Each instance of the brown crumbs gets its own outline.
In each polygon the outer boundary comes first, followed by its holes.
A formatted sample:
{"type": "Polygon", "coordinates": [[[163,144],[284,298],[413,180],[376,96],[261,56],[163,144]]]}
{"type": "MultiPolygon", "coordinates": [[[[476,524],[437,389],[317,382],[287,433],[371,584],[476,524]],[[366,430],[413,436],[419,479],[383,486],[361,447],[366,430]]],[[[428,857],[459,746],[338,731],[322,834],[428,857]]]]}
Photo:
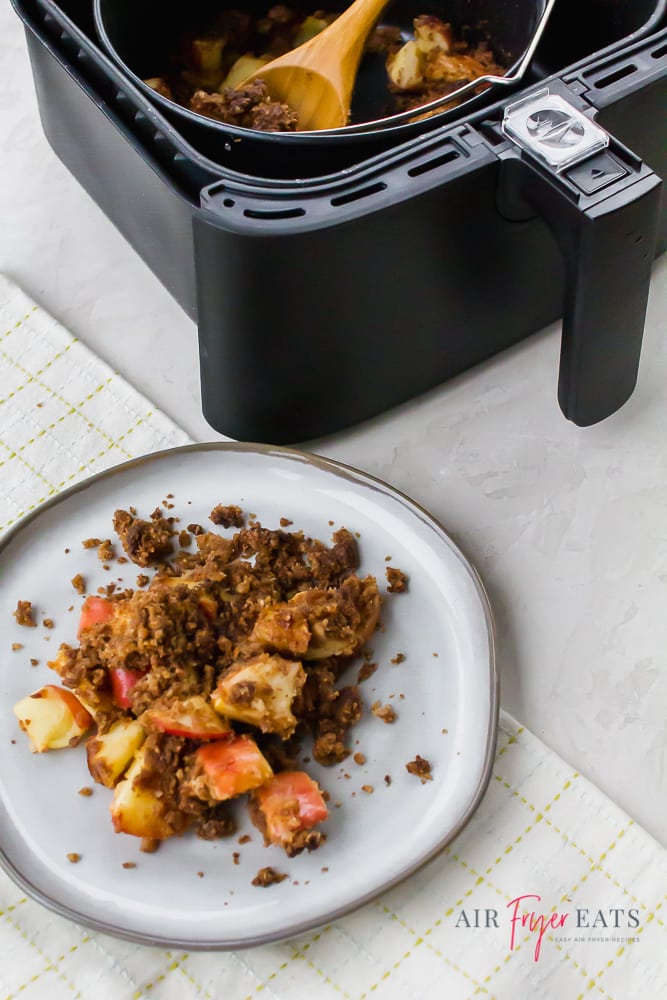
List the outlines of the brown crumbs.
{"type": "Polygon", "coordinates": [[[158,507],[153,513],[149,521],[135,517],[130,512],[119,509],[114,513],[113,526],[120,539],[125,552],[132,562],[143,567],[163,561],[172,551],[172,537],[175,533],[172,527],[172,520],[161,517],[161,512],[158,507]]]}
{"type": "Polygon", "coordinates": [[[54,627],[54,622],[52,619],[48,618],[44,618],[42,623],[43,627],[47,628],[48,629],[53,629],[54,627]]]}
{"type": "Polygon", "coordinates": [[[232,856],[233,860],[234,865],[238,865],[240,861],[240,853],[238,852],[233,852],[232,856]]]}
{"type": "Polygon", "coordinates": [[[103,544],[103,540],[98,538],[89,538],[82,541],[82,546],[86,549],[90,549],[98,547],[103,544]]]}
{"type": "Polygon", "coordinates": [[[279,521],[280,526],[282,527],[286,527],[290,526],[293,522],[293,521],[286,517],[282,516],[279,521]]]}
{"type": "Polygon", "coordinates": [[[406,657],[403,653],[399,652],[389,661],[393,664],[399,664],[405,661],[406,657]]]}
{"type": "Polygon", "coordinates": [[[12,613],[19,625],[27,627],[36,627],[36,622],[34,618],[33,610],[31,601],[24,601],[20,600],[19,599],[16,610],[12,613]]]}
{"type": "Polygon", "coordinates": [[[146,586],[150,581],[150,577],[145,574],[139,574],[136,579],[136,587],[142,588],[146,586]]]}
{"type": "Polygon", "coordinates": [[[394,722],[396,718],[396,713],[392,706],[387,705],[382,706],[380,701],[376,701],[371,706],[371,712],[385,723],[390,724],[394,722]]]}
{"type": "Polygon", "coordinates": [[[391,785],[392,781],[391,777],[388,773],[384,777],[385,784],[388,786],[391,785]]]}
{"type": "Polygon", "coordinates": [[[270,866],[259,869],[252,881],[251,885],[262,887],[267,887],[273,884],[279,883],[288,877],[286,874],[280,873],[270,866]]]}
{"type": "Polygon", "coordinates": [[[359,670],[357,679],[357,683],[361,683],[369,678],[377,669],[379,665],[375,662],[366,662],[359,670]]]}
{"type": "Polygon", "coordinates": [[[422,783],[432,780],[431,765],[429,761],[417,754],[414,760],[407,763],[405,767],[408,772],[409,773],[419,777],[422,783]]]}
{"type": "Polygon", "coordinates": [[[105,539],[98,547],[98,553],[97,551],[98,558],[101,562],[105,563],[113,559],[115,554],[114,548],[110,539],[105,539]]]}
{"type": "Polygon", "coordinates": [[[389,585],[387,589],[389,593],[397,593],[406,591],[407,587],[408,579],[407,575],[397,568],[388,566],[386,569],[386,578],[389,585]]]}
{"type": "Polygon", "coordinates": [[[121,866],[125,869],[132,869],[136,868],[136,863],[132,862],[124,862],[121,866]]]}
{"type": "Polygon", "coordinates": [[[39,660],[35,658],[31,658],[30,661],[30,662],[33,667],[38,665],[39,664],[39,660]]]}
{"type": "Polygon", "coordinates": [[[200,524],[196,523],[192,523],[187,526],[188,533],[189,531],[193,536],[198,536],[204,534],[204,528],[200,524]]]}
{"type": "MultiPolygon", "coordinates": [[[[203,871],[199,871],[196,873],[199,878],[203,878],[204,877],[204,873],[203,871]]],[[[226,902],[225,905],[227,905],[226,902]]]]}
{"type": "Polygon", "coordinates": [[[78,573],[70,581],[75,590],[81,595],[85,592],[86,587],[84,578],[82,574],[78,573]]]}
{"type": "Polygon", "coordinates": [[[244,520],[242,508],[237,505],[229,505],[217,504],[210,513],[210,520],[215,524],[227,528],[233,527],[242,528],[244,524],[244,520]]]}
{"type": "Polygon", "coordinates": [[[372,785],[366,784],[362,786],[361,785],[362,792],[363,791],[368,794],[372,794],[374,792],[374,788],[372,785]]]}
{"type": "Polygon", "coordinates": [[[361,765],[365,764],[366,759],[363,753],[358,752],[353,755],[353,759],[356,764],[361,765]]]}
{"type": "Polygon", "coordinates": [[[77,853],[73,852],[66,855],[67,859],[70,863],[78,863],[81,859],[81,855],[77,853]]]}
{"type": "Polygon", "coordinates": [[[245,834],[238,838],[238,843],[241,845],[245,844],[251,841],[252,838],[251,838],[249,834],[245,834]]]}
{"type": "Polygon", "coordinates": [[[179,545],[182,548],[186,548],[191,544],[192,538],[191,534],[185,530],[181,530],[178,535],[179,545]]]}
{"type": "Polygon", "coordinates": [[[16,651],[20,650],[24,648],[22,643],[14,642],[13,642],[11,646],[12,651],[16,651]]]}
{"type": "Polygon", "coordinates": [[[78,795],[85,797],[90,797],[93,793],[93,789],[89,786],[84,786],[78,790],[78,795]]]}

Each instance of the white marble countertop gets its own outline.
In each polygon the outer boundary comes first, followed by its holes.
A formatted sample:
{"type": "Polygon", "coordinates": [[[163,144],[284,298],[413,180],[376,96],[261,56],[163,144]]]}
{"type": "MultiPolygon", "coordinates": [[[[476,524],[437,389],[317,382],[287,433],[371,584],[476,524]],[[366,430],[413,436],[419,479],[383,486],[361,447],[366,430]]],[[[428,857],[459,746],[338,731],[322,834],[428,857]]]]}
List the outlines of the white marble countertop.
{"type": "MultiPolygon", "coordinates": [[[[639,383],[633,398],[620,412],[598,426],[582,430],[563,419],[555,399],[560,330],[556,325],[421,398],[363,426],[309,444],[309,448],[377,475],[412,495],[438,517],[476,565],[486,585],[496,615],[502,704],[606,793],[667,847],[667,342],[667,258],[655,263],[639,383]]],[[[51,151],[41,130],[21,24],[8,4],[0,8],[0,269],[198,440],[217,439],[200,412],[196,328],[51,151]]]]}

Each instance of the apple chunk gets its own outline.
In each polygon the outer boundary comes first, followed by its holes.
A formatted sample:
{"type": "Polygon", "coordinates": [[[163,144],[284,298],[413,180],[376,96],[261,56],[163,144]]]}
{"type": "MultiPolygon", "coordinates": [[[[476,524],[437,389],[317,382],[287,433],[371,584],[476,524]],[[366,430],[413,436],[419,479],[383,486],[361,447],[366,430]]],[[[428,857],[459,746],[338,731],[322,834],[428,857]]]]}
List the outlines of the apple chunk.
{"type": "Polygon", "coordinates": [[[282,603],[268,605],[261,609],[253,627],[250,640],[264,650],[277,652],[296,659],[301,659],[308,649],[311,634],[306,619],[288,604],[282,603]]]}
{"type": "Polygon", "coordinates": [[[290,599],[288,606],[296,614],[304,617],[310,631],[310,638],[307,650],[302,658],[307,661],[327,658],[333,656],[349,656],[359,651],[370,638],[378,623],[381,603],[376,581],[371,575],[361,579],[355,576],[346,578],[338,589],[315,589],[299,592],[290,599]]]}
{"type": "Polygon", "coordinates": [[[114,787],[134,757],[145,739],[145,730],[137,720],[122,717],[105,733],[89,740],[86,745],[88,768],[95,781],[110,788],[114,787]]]}
{"type": "Polygon", "coordinates": [[[111,810],[112,821],[115,831],[153,840],[161,840],[182,832],[187,825],[187,818],[175,812],[156,791],[142,784],[142,779],[148,770],[147,764],[146,745],[144,744],[138,751],[124,778],[115,787],[111,810]]]}
{"type": "Polygon", "coordinates": [[[181,701],[148,709],[140,718],[151,728],[171,735],[204,741],[231,738],[234,734],[227,720],[220,717],[210,704],[200,695],[194,695],[181,701]]]}
{"type": "Polygon", "coordinates": [[[251,798],[251,815],[256,825],[262,830],[266,843],[282,846],[290,856],[306,848],[311,850],[322,842],[323,834],[312,831],[314,826],[328,818],[328,810],[319,786],[309,775],[301,771],[285,771],[277,774],[254,792],[251,798]]]}
{"type": "Polygon", "coordinates": [[[107,598],[95,596],[89,596],[85,600],[82,606],[78,630],[78,636],[80,639],[83,632],[93,626],[99,624],[103,624],[111,619],[114,613],[114,603],[107,598]]]}
{"type": "Polygon", "coordinates": [[[22,699],[12,707],[21,728],[28,736],[33,752],[40,752],[76,745],[94,722],[91,715],[71,691],[54,685],[45,685],[41,689],[22,699]]]}
{"type": "Polygon", "coordinates": [[[275,733],[284,738],[291,737],[297,722],[292,712],[292,703],[303,687],[306,675],[300,662],[286,659],[280,656],[263,653],[251,659],[233,664],[220,676],[218,684],[211,697],[215,709],[220,715],[256,726],[263,732],[275,733]]]}
{"type": "Polygon", "coordinates": [[[224,801],[235,797],[258,787],[271,778],[273,773],[269,764],[253,740],[247,736],[238,736],[228,741],[211,743],[202,746],[196,752],[193,773],[188,784],[190,792],[197,797],[214,801],[224,801]]]}

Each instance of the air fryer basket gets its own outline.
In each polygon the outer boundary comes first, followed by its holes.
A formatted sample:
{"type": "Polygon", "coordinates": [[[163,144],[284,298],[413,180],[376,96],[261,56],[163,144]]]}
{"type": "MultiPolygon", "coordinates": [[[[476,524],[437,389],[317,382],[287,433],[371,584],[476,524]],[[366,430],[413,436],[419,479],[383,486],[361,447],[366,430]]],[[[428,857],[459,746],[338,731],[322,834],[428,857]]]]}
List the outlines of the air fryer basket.
{"type": "MultiPolygon", "coordinates": [[[[566,62],[567,31],[557,46],[548,34],[533,63],[527,84],[510,102],[497,102],[366,160],[364,143],[350,143],[345,169],[303,176],[295,158],[290,178],[270,180],[264,162],[248,151],[232,161],[248,169],[235,172],[201,155],[91,43],[91,39],[50,0],[13,0],[26,28],[44,129],[53,147],[199,325],[203,410],[212,427],[238,438],[283,442],[308,440],[376,414],[443,381],[564,315],[559,398],[565,414],[580,425],[602,419],[625,401],[635,383],[653,251],[667,247],[667,212],[660,208],[660,174],[667,173],[663,118],[667,89],[667,39],[663,2],[651,6],[607,0],[628,13],[605,50],[589,52],[577,65],[566,62]],[[531,142],[521,145],[503,125],[505,111],[512,127],[536,126],[531,142]],[[587,133],[595,141],[572,161],[571,138],[587,133]],[[570,159],[554,166],[544,156],[555,151],[570,159]],[[609,136],[588,127],[596,122],[619,138],[609,136]]],[[[82,25],[91,31],[85,0],[60,0],[82,25]]]]}
{"type": "MultiPolygon", "coordinates": [[[[110,100],[113,108],[124,102],[123,113],[133,110],[144,118],[148,106],[150,121],[160,121],[162,130],[177,144],[184,143],[183,156],[188,163],[204,158],[205,164],[253,177],[260,185],[264,179],[307,182],[317,177],[327,178],[397,146],[397,133],[377,131],[355,135],[333,143],[314,137],[304,153],[303,149],[293,147],[280,150],[280,155],[274,155],[273,141],[279,137],[265,133],[267,145],[259,152],[248,130],[242,130],[230,141],[222,141],[215,128],[202,128],[199,115],[194,124],[187,117],[172,118],[168,108],[158,105],[152,92],[141,95],[128,77],[123,80],[117,69],[101,51],[96,51],[98,43],[91,0],[11,0],[21,15],[24,10],[38,22],[49,17],[57,37],[75,53],[83,47],[86,52],[86,63],[102,88],[123,98],[110,100]]],[[[531,61],[524,79],[526,86],[560,72],[580,58],[598,57],[602,51],[615,52],[630,41],[649,35],[664,20],[667,0],[558,0],[551,14],[536,54],[531,61]],[[597,31],[603,43],[597,42],[597,31]]],[[[466,101],[464,109],[456,108],[447,114],[448,121],[458,121],[489,105],[490,95],[482,94],[466,101]]],[[[436,116],[418,124],[419,134],[436,132],[443,127],[436,116]]],[[[403,126],[399,138],[405,145],[411,140],[413,126],[403,126]]]]}
{"type": "MultiPolygon", "coordinates": [[[[95,23],[102,46],[141,89],[177,123],[183,120],[194,128],[211,130],[219,135],[221,142],[240,136],[261,143],[270,142],[272,154],[278,155],[282,144],[297,145],[304,152],[314,137],[326,143],[345,141],[351,134],[389,130],[395,143],[425,130],[424,120],[415,121],[415,110],[388,114],[384,106],[388,98],[384,55],[366,55],[360,66],[352,106],[352,122],[347,126],[328,131],[274,134],[268,138],[265,133],[229,125],[194,113],[147,86],[143,80],[164,74],[186,31],[205,32],[215,12],[226,6],[218,0],[196,0],[186,8],[174,0],[93,0],[95,23]]],[[[555,0],[506,0],[502,5],[492,0],[388,0],[380,23],[399,28],[405,38],[412,33],[414,17],[421,14],[432,15],[452,24],[458,34],[473,41],[488,40],[498,61],[507,68],[503,76],[488,75],[463,84],[449,95],[432,101],[420,108],[420,114],[435,112],[439,125],[452,118],[450,106],[455,98],[465,106],[459,109],[466,112],[480,103],[476,98],[485,83],[487,102],[491,89],[501,90],[521,81],[546,26],[555,0]]],[[[256,16],[266,12],[268,0],[245,0],[236,6],[256,16]]],[[[295,4],[305,14],[313,10],[303,0],[295,4]]],[[[335,10],[339,5],[333,1],[329,6],[335,10]]]]}

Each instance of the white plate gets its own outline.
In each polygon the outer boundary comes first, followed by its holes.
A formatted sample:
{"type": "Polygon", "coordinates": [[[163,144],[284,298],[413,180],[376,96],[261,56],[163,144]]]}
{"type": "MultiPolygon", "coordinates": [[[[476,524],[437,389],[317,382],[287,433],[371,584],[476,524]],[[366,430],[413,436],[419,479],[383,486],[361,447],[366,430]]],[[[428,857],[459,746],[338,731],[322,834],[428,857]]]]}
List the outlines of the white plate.
{"type": "Polygon", "coordinates": [[[491,615],[482,586],[474,570],[435,519],[408,498],[369,476],[327,460],[286,449],[227,443],[178,448],[119,466],[65,492],[22,521],[0,544],[0,634],[3,646],[0,697],[0,861],[17,883],[43,904],[86,925],[141,942],[188,949],[246,947],[294,935],[344,914],[408,876],[451,841],[473,814],[487,785],[495,746],[498,704],[491,615]],[[361,685],[367,712],[350,736],[355,749],[367,757],[363,767],[349,759],[334,768],[306,767],[332,795],[326,842],[319,850],[289,860],[279,848],[266,848],[241,809],[241,834],[249,832],[253,840],[239,847],[237,836],[210,843],[189,835],[165,842],[154,855],[140,854],[137,839],[113,831],[109,813],[111,791],[96,785],[90,798],[77,794],[90,781],[83,748],[32,755],[11,710],[18,698],[57,678],[45,665],[62,641],[73,641],[81,599],[68,581],[83,572],[90,590],[120,576],[132,586],[139,571],[132,563],[104,572],[94,551],[82,549],[83,538],[111,536],[113,510],[134,505],[145,517],[169,494],[174,494],[174,514],[205,525],[215,503],[237,503],[268,527],[276,527],[284,514],[307,533],[328,542],[332,531],[343,525],[360,536],[363,573],[374,573],[384,594],[386,558],[409,575],[409,591],[385,597],[382,628],[371,640],[378,671],[361,685]],[[32,601],[39,613],[37,629],[19,627],[11,616],[19,599],[32,601]],[[288,879],[265,889],[250,885],[258,868],[269,865],[289,875],[288,879]],[[432,762],[433,780],[423,784],[404,767],[417,753],[432,762]],[[396,707],[396,723],[386,725],[367,709],[376,699],[396,707]],[[40,626],[43,615],[56,621],[51,632],[40,626]],[[407,657],[400,665],[389,662],[399,651],[407,657]],[[82,857],[76,865],[66,860],[70,851],[82,857]],[[10,652],[12,642],[23,643],[24,649],[10,652]]]}

